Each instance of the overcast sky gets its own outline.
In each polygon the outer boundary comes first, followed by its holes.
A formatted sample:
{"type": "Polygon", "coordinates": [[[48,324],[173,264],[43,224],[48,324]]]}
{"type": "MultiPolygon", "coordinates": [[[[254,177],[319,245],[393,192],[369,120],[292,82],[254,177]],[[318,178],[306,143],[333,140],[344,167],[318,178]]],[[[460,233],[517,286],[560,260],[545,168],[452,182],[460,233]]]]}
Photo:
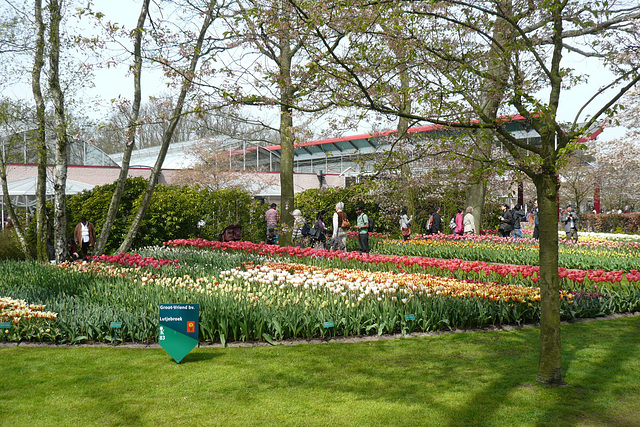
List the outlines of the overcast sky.
{"type": "MultiPolygon", "coordinates": [[[[88,101],[85,108],[85,112],[90,118],[97,119],[105,118],[110,110],[111,100],[120,97],[131,99],[133,92],[133,81],[128,72],[127,65],[117,67],[95,70],[94,88],[85,88],[81,94],[83,99],[88,101]]],[[[569,91],[565,91],[561,100],[559,116],[562,121],[573,121],[578,110],[593,94],[596,89],[610,81],[612,76],[595,60],[582,60],[570,64],[580,71],[588,72],[590,76],[589,82],[575,87],[569,91]]],[[[122,24],[129,28],[134,27],[139,13],[140,0],[94,0],[93,10],[105,13],[105,19],[122,24]]],[[[143,101],[150,96],[159,95],[167,92],[166,79],[158,72],[151,72],[147,69],[142,81],[143,101]]],[[[3,93],[11,95],[30,97],[30,86],[23,84],[18,88],[8,88],[3,93]]],[[[600,139],[606,140],[624,135],[624,128],[606,128],[600,139]]],[[[364,124],[361,128],[347,134],[373,131],[364,124]]],[[[600,105],[594,105],[587,108],[585,112],[592,114],[597,111],[600,105]]]]}

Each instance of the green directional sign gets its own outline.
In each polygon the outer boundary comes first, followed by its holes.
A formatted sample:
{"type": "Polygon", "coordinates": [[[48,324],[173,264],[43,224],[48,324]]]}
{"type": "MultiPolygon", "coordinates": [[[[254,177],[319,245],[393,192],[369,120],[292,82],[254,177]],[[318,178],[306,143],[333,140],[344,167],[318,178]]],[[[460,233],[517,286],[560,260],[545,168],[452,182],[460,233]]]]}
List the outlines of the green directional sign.
{"type": "Polygon", "coordinates": [[[199,308],[199,304],[160,304],[159,309],[159,335],[158,339],[159,343],[178,364],[198,343],[199,325],[198,326],[199,308]]]}

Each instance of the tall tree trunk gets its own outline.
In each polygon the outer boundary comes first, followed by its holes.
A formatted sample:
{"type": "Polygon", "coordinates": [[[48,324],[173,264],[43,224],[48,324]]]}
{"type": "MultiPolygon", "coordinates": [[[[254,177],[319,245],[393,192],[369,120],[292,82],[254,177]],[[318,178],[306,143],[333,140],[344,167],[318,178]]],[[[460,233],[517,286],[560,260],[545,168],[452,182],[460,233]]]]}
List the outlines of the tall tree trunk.
{"type": "Polygon", "coordinates": [[[553,172],[533,177],[536,185],[539,210],[539,228],[540,232],[539,245],[539,253],[540,267],[538,284],[540,288],[541,299],[540,342],[540,352],[537,379],[541,383],[556,385],[562,384],[561,363],[560,318],[560,290],[558,272],[558,203],[557,199],[559,184],[557,177],[553,172]]]}
{"type": "MultiPolygon", "coordinates": [[[[401,174],[401,178],[404,184],[402,185],[407,203],[408,212],[412,215],[415,213],[416,190],[412,182],[412,175],[411,166],[406,158],[407,162],[400,168],[401,174]]],[[[405,65],[399,70],[400,86],[400,90],[402,98],[402,103],[399,107],[400,113],[408,115],[412,112],[412,102],[410,93],[411,85],[411,81],[409,73],[405,65]]],[[[399,144],[403,156],[410,156],[409,151],[405,149],[409,141],[407,136],[407,132],[409,127],[409,121],[406,117],[400,116],[398,122],[397,129],[398,137],[403,139],[399,144]]],[[[401,59],[401,64],[406,65],[403,52],[396,48],[394,51],[397,58],[401,59]]],[[[405,159],[401,159],[403,162],[405,159]]]]}
{"type": "Polygon", "coordinates": [[[185,73],[180,93],[173,111],[171,120],[167,129],[164,133],[159,154],[148,181],[146,189],[139,208],[126,236],[123,242],[119,247],[118,252],[127,252],[131,247],[141,225],[143,219],[150,204],[154,189],[175,130],[179,122],[183,109],[186,96],[192,85],[192,79],[195,74],[198,61],[199,61],[206,33],[213,20],[213,15],[212,11],[216,1],[211,1],[208,6],[208,9],[197,40],[190,63],[189,68],[185,73]]]}
{"type": "Polygon", "coordinates": [[[95,255],[100,255],[104,252],[110,233],[110,231],[115,221],[121,199],[124,192],[127,177],[132,153],[135,146],[135,139],[140,111],[141,95],[142,56],[141,52],[142,38],[144,26],[148,12],[150,0],[144,0],[142,4],[140,13],[135,31],[134,46],[134,97],[131,114],[128,123],[126,135],[127,139],[122,161],[121,169],[105,220],[101,229],[94,251],[95,255]]]}
{"type": "Polygon", "coordinates": [[[281,224],[286,225],[282,227],[282,235],[278,242],[282,246],[289,246],[291,243],[291,239],[293,223],[293,218],[290,213],[294,208],[294,181],[293,164],[295,151],[293,134],[292,130],[293,124],[292,110],[283,104],[281,107],[280,126],[280,134],[281,156],[280,160],[281,170],[280,176],[281,194],[281,224]]]}
{"type": "Polygon", "coordinates": [[[41,261],[45,261],[49,259],[48,246],[52,238],[46,213],[46,190],[47,168],[47,155],[45,121],[45,105],[41,87],[41,76],[44,63],[45,28],[42,13],[42,0],[35,0],[36,48],[34,58],[34,63],[32,75],[32,91],[36,106],[36,118],[37,124],[36,139],[38,170],[37,176],[36,199],[36,258],[41,261]]]}
{"type": "MultiPolygon", "coordinates": [[[[568,141],[566,135],[557,133],[554,126],[549,125],[537,131],[541,134],[543,156],[542,172],[534,176],[538,198],[540,227],[540,238],[539,253],[540,261],[539,282],[541,298],[541,317],[540,328],[541,344],[537,380],[548,385],[558,385],[563,384],[561,369],[560,312],[559,278],[558,271],[558,194],[560,185],[556,168],[559,149],[567,146],[568,141]]],[[[562,37],[563,25],[561,1],[552,9],[553,37],[553,51],[550,63],[550,90],[548,110],[545,115],[550,124],[557,124],[557,113],[562,85],[561,59],[564,46],[562,37]]]]}
{"type": "MultiPolygon", "coordinates": [[[[286,225],[280,229],[283,229],[279,244],[283,246],[290,246],[293,224],[293,218],[290,213],[294,208],[294,167],[295,141],[293,133],[293,115],[291,107],[294,95],[291,80],[292,53],[290,45],[291,35],[286,23],[280,33],[279,45],[280,51],[279,63],[280,79],[280,122],[279,127],[281,151],[280,165],[281,169],[280,175],[281,195],[281,224],[286,225]]],[[[291,15],[290,6],[285,0],[282,5],[282,13],[283,17],[291,15]]]]}
{"type": "Polygon", "coordinates": [[[486,178],[480,176],[478,179],[467,184],[466,193],[466,206],[471,206],[473,209],[473,213],[474,221],[476,225],[476,229],[479,234],[482,229],[482,216],[483,206],[485,202],[487,185],[486,184],[486,178]]]}
{"type": "Polygon", "coordinates": [[[49,7],[50,18],[49,39],[49,46],[50,50],[49,57],[49,87],[53,98],[54,108],[54,122],[56,141],[54,176],[54,224],[55,238],[54,242],[55,260],[59,263],[65,261],[68,257],[68,248],[66,240],[67,223],[66,210],[66,188],[68,157],[67,150],[68,144],[67,127],[64,104],[64,96],[59,82],[60,26],[62,15],[60,0],[51,0],[49,7]]]}

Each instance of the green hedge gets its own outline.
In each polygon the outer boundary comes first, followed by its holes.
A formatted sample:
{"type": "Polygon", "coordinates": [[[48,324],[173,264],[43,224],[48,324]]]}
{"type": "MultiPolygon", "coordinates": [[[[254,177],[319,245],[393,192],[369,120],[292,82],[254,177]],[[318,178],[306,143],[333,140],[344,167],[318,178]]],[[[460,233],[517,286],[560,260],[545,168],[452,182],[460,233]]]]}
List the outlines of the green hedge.
{"type": "MultiPolygon", "coordinates": [[[[135,247],[160,244],[165,241],[173,239],[201,237],[210,240],[217,240],[220,232],[229,224],[240,224],[243,230],[243,240],[259,241],[264,240],[266,226],[264,215],[268,205],[255,201],[247,191],[236,189],[212,190],[195,187],[157,185],[149,207],[133,245],[135,247]]],[[[67,205],[68,225],[68,235],[72,237],[74,228],[82,216],[93,222],[99,235],[116,184],[109,184],[69,197],[67,205]]],[[[136,213],[146,186],[146,181],[142,178],[129,178],[127,182],[121,204],[108,241],[105,252],[109,253],[115,250],[123,240],[136,213]]]]}

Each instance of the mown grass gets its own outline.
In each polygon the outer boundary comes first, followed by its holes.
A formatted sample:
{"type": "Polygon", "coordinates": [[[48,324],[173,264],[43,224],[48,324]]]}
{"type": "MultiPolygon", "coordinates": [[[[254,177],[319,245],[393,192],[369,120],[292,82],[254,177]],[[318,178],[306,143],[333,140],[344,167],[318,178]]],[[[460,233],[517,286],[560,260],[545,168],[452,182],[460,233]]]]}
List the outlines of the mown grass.
{"type": "Polygon", "coordinates": [[[195,348],[178,366],[163,349],[96,347],[0,347],[0,425],[15,426],[107,425],[276,426],[472,426],[640,426],[640,317],[570,324],[562,327],[564,387],[550,388],[536,384],[539,331],[531,328],[508,332],[475,332],[393,340],[353,343],[330,342],[325,344],[264,347],[195,348]]]}

